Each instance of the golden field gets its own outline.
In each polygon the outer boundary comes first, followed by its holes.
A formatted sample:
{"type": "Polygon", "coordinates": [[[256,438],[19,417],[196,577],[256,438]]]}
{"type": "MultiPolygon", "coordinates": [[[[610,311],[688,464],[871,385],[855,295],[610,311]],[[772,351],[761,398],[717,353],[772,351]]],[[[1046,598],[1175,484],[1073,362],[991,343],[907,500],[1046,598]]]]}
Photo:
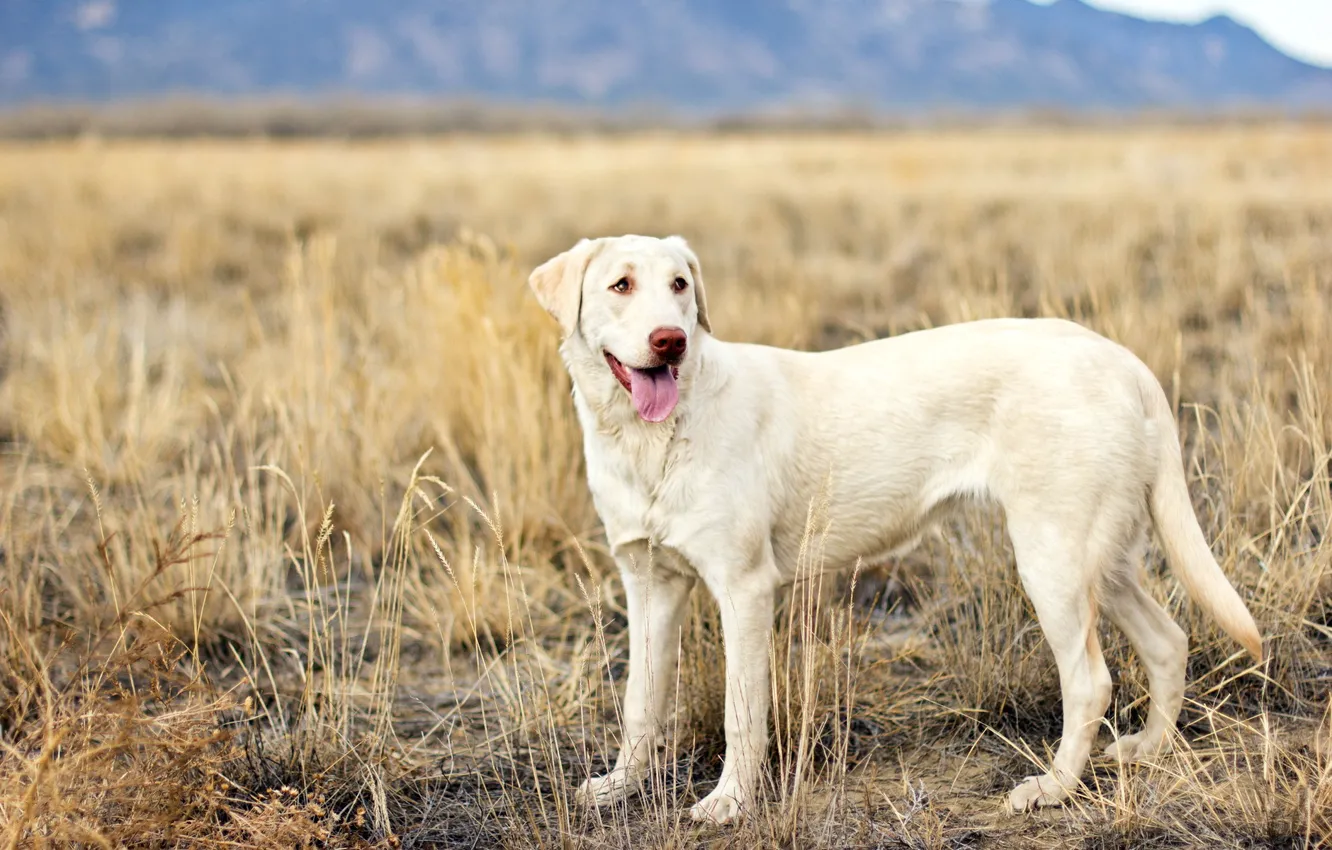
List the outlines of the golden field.
{"type": "MultiPolygon", "coordinates": [[[[373,142],[56,142],[0,146],[0,847],[188,847],[1305,847],[1332,840],[1332,128],[1275,124],[1252,127],[927,131],[871,135],[688,135],[461,137],[373,142]],[[1256,668],[1185,599],[1153,549],[1147,583],[1191,634],[1190,686],[1174,752],[1144,766],[1096,765],[1069,806],[1019,818],[1001,813],[1003,793],[1051,752],[1061,719],[1054,665],[1018,587],[1000,516],[981,510],[904,560],[797,586],[774,644],[775,731],[766,808],[732,829],[694,826],[686,812],[721,770],[721,647],[710,601],[694,600],[670,741],[642,797],[600,813],[571,807],[572,788],[612,756],[627,642],[619,587],[583,480],[580,436],[557,352],[557,328],[525,290],[531,266],[587,235],[682,233],[701,256],[715,330],[722,338],[821,349],[938,324],[999,315],[1070,316],[1127,345],[1151,366],[1176,403],[1191,489],[1204,531],[1267,636],[1268,660],[1256,668]]],[[[1142,723],[1145,680],[1123,638],[1103,633],[1116,690],[1101,743],[1142,723]]]]}

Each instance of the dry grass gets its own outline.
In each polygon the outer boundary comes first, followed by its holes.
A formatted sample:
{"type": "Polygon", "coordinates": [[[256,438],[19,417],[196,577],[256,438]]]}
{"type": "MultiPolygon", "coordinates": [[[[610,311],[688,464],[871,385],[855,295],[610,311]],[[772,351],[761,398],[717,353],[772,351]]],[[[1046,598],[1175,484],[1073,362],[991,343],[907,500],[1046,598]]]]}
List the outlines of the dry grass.
{"type": "MultiPolygon", "coordinates": [[[[827,846],[1308,846],[1332,840],[1332,228],[1332,131],[1275,126],[1227,130],[1037,131],[733,138],[669,135],[601,139],[485,138],[382,143],[57,143],[0,148],[0,846],[827,846]],[[1195,503],[1215,551],[1269,637],[1270,661],[1256,670],[1190,606],[1153,552],[1147,580],[1193,635],[1189,695],[1176,753],[1123,773],[1101,764],[1067,808],[1018,819],[1000,814],[1001,794],[1054,744],[1059,715],[1054,667],[1018,589],[998,516],[977,514],[901,563],[800,584],[790,600],[773,659],[777,735],[769,775],[773,805],[733,830],[694,827],[681,813],[720,773],[721,650],[712,605],[696,599],[670,740],[643,798],[601,813],[571,809],[570,790],[612,754],[626,639],[619,590],[582,477],[580,440],[551,324],[524,290],[528,268],[581,236],[632,231],[686,234],[704,259],[715,326],[724,338],[823,348],[934,324],[995,315],[1070,315],[1138,351],[1177,400],[1195,503]]],[[[1105,645],[1118,683],[1105,737],[1141,722],[1144,680],[1123,640],[1111,632],[1105,645]]],[[[817,572],[817,526],[806,566],[817,572]]]]}

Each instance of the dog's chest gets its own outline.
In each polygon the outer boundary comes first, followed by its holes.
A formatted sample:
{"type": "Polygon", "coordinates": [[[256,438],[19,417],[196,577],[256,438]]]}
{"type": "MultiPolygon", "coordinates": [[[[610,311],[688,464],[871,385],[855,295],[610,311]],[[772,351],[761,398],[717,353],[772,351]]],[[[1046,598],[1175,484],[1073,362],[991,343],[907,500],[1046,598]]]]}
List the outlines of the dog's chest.
{"type": "Polygon", "coordinates": [[[643,429],[631,427],[610,433],[585,430],[585,444],[589,486],[612,548],[636,540],[647,539],[661,545],[672,537],[672,528],[687,511],[689,500],[687,477],[678,473],[683,453],[688,451],[688,445],[674,439],[671,430],[666,428],[643,429]]]}

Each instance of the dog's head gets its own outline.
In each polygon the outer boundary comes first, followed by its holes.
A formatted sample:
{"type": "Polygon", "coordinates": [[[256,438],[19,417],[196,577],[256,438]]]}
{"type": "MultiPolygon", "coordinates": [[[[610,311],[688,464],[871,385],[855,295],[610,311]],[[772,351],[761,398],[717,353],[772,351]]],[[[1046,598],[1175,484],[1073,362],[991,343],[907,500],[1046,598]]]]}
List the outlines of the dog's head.
{"type": "Polygon", "coordinates": [[[559,321],[566,338],[581,337],[589,350],[603,357],[607,368],[629,394],[641,419],[660,423],[668,417],[679,399],[677,382],[681,371],[691,361],[697,330],[710,331],[703,283],[698,258],[681,237],[658,238],[629,235],[585,240],[535,269],[528,280],[541,305],[559,321]]]}

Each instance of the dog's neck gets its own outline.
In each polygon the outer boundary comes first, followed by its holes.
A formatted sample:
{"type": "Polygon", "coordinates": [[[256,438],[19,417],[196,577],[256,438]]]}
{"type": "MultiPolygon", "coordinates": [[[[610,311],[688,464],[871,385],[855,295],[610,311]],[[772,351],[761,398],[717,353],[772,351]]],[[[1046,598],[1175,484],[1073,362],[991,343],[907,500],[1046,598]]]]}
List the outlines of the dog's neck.
{"type": "Polygon", "coordinates": [[[560,353],[572,378],[575,403],[584,422],[585,429],[591,426],[600,434],[635,438],[648,442],[669,442],[674,436],[677,424],[688,408],[692,387],[706,367],[708,336],[701,329],[696,337],[696,350],[681,366],[678,379],[679,397],[675,410],[661,423],[653,423],[641,420],[629,394],[614,376],[600,351],[594,351],[578,333],[568,336],[560,346],[560,353]]]}

